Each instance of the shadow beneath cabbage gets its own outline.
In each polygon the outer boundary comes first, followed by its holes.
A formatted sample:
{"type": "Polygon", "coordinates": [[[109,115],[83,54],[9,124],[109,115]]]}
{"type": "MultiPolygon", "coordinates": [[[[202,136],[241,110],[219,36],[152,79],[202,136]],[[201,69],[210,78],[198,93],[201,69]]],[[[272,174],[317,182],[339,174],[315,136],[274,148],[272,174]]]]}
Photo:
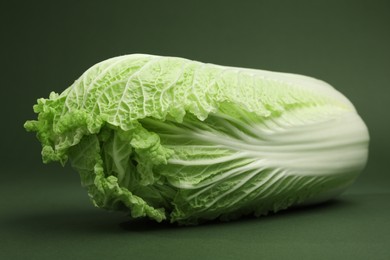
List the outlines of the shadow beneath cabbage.
{"type": "Polygon", "coordinates": [[[62,208],[57,207],[53,209],[47,208],[21,214],[15,212],[2,221],[8,229],[28,233],[38,233],[43,235],[48,234],[52,235],[56,233],[61,234],[68,233],[72,234],[91,233],[112,233],[135,232],[146,232],[175,230],[177,231],[182,230],[197,229],[215,227],[222,228],[226,226],[260,224],[276,222],[281,220],[296,219],[315,213],[325,214],[342,210],[348,210],[348,208],[355,205],[354,201],[339,198],[315,205],[297,207],[260,217],[255,217],[252,215],[244,216],[238,219],[229,221],[222,221],[218,220],[208,221],[198,225],[192,226],[181,226],[175,223],[172,224],[167,221],[160,223],[154,221],[146,218],[129,220],[126,214],[115,212],[109,212],[95,208],[75,209],[70,207],[62,208]]]}
{"type": "Polygon", "coordinates": [[[337,198],[317,204],[301,206],[298,206],[277,212],[278,213],[270,213],[266,216],[256,217],[252,214],[246,215],[234,220],[226,221],[222,221],[218,219],[210,221],[205,221],[200,224],[187,226],[174,223],[172,224],[167,221],[160,223],[158,223],[153,220],[144,218],[140,219],[134,219],[121,223],[120,227],[125,230],[133,232],[141,232],[154,231],[168,229],[189,229],[194,228],[216,226],[233,225],[246,223],[278,221],[282,219],[284,220],[288,218],[298,218],[303,215],[307,215],[313,213],[325,213],[341,209],[345,209],[355,204],[354,201],[337,198]]]}

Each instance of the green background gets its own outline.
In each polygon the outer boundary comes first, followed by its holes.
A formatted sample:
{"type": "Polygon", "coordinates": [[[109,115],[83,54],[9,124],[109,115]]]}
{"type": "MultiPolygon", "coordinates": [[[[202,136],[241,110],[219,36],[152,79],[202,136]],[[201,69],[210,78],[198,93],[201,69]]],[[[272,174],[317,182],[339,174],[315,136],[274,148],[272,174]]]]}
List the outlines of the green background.
{"type": "Polygon", "coordinates": [[[143,259],[390,259],[390,198],[389,145],[390,119],[389,115],[390,81],[390,1],[281,1],[34,1],[14,1],[1,4],[1,130],[0,235],[0,259],[70,259],[104,258],[143,259]],[[194,227],[179,227],[147,221],[130,221],[123,214],[106,212],[93,207],[79,183],[78,175],[68,167],[62,168],[59,164],[43,165],[40,156],[40,145],[33,135],[25,132],[22,126],[25,120],[35,118],[32,107],[38,97],[48,97],[50,91],[61,92],[93,64],[110,57],[130,53],[145,53],[183,57],[218,64],[297,73],[320,78],[332,84],[352,101],[369,128],[371,139],[368,165],[355,184],[339,198],[323,205],[289,211],[260,219],[248,218],[227,223],[216,222],[194,227]]]}

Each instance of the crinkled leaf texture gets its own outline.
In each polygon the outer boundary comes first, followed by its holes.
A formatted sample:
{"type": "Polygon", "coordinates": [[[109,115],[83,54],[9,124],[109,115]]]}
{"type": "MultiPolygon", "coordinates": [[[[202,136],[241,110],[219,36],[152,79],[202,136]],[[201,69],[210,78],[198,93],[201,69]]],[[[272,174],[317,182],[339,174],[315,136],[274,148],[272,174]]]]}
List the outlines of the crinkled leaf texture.
{"type": "Polygon", "coordinates": [[[196,224],[202,221],[218,218],[228,220],[252,213],[258,216],[288,208],[294,205],[323,201],[337,195],[353,182],[366,163],[369,138],[367,128],[350,102],[340,93],[324,82],[300,75],[230,67],[207,64],[180,58],[133,54],[113,58],[94,65],[61,94],[51,93],[49,99],[39,99],[33,110],[38,114],[38,120],[25,122],[26,130],[35,131],[42,145],[43,162],[58,161],[63,164],[70,160],[71,165],[80,173],[81,181],[95,205],[106,209],[128,211],[133,218],[146,216],[160,222],[165,219],[182,224],[196,224]]]}

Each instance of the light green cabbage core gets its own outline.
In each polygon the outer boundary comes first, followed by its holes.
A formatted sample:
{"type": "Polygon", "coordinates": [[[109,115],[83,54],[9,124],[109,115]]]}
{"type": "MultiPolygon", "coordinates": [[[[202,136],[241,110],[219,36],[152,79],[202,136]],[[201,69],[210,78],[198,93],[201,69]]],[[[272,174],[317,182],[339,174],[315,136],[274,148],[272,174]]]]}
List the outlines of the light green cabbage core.
{"type": "Polygon", "coordinates": [[[61,94],[51,93],[49,99],[39,99],[33,110],[38,114],[38,121],[26,121],[25,128],[29,131],[35,131],[42,144],[43,162],[58,161],[64,164],[69,160],[74,168],[80,173],[82,185],[88,189],[89,195],[96,206],[112,210],[125,210],[134,218],[146,216],[160,222],[165,219],[183,224],[195,224],[201,221],[219,218],[228,220],[247,214],[263,215],[303,203],[317,202],[331,198],[351,184],[366,164],[369,138],[367,129],[353,106],[344,96],[322,81],[299,75],[221,66],[196,62],[180,58],[135,54],[113,58],[94,65],[61,94]]]}

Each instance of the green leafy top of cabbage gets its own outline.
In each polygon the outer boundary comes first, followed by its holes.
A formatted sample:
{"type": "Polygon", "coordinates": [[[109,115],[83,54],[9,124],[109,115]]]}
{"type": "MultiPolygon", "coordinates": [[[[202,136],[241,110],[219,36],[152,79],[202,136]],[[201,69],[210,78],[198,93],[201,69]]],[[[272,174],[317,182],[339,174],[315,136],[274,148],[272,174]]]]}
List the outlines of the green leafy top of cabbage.
{"type": "Polygon", "coordinates": [[[72,166],[79,172],[82,185],[86,187],[94,205],[105,209],[126,211],[134,218],[146,216],[160,222],[165,219],[183,224],[195,224],[203,221],[217,218],[229,220],[252,212],[258,216],[299,204],[323,201],[338,194],[353,182],[366,163],[369,137],[367,129],[351,103],[340,93],[323,81],[300,75],[214,65],[173,57],[165,57],[141,54],[133,54],[108,59],[93,66],[61,94],[52,92],[48,99],[39,99],[34,109],[39,119],[25,122],[25,128],[29,131],[34,131],[42,144],[42,156],[44,162],[58,161],[64,164],[69,160],[72,166]]]}

